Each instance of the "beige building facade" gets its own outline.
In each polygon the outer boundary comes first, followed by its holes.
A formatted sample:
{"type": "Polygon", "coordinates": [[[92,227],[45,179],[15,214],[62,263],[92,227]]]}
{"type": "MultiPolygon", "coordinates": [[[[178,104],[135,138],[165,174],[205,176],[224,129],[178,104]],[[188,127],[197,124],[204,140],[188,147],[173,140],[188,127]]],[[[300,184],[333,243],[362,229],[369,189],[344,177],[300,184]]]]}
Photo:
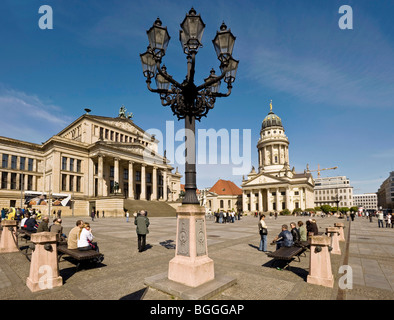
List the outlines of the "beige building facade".
{"type": "Polygon", "coordinates": [[[339,206],[340,207],[346,207],[350,208],[354,206],[353,199],[353,188],[350,183],[350,180],[345,176],[335,176],[333,177],[323,177],[315,179],[315,186],[314,190],[315,194],[315,206],[329,205],[333,207],[339,206]]]}
{"type": "MultiPolygon", "coordinates": [[[[42,144],[35,144],[0,136],[0,156],[2,160],[0,171],[1,178],[0,191],[0,207],[20,207],[27,195],[40,195],[45,198],[42,202],[48,206],[37,206],[44,211],[60,209],[64,212],[71,212],[71,205],[74,204],[73,213],[77,215],[86,215],[92,210],[106,210],[106,215],[114,215],[123,214],[124,200],[175,201],[179,198],[181,176],[178,171],[174,172],[167,159],[158,153],[158,141],[135,124],[131,118],[120,112],[116,118],[84,114],[60,132],[42,144]],[[71,199],[67,206],[57,207],[61,199],[71,199]],[[57,203],[53,202],[56,198],[60,199],[57,203]]],[[[32,205],[37,205],[37,201],[33,201],[32,205]]]]}
{"type": "Polygon", "coordinates": [[[289,160],[289,141],[287,137],[281,119],[272,110],[272,102],[270,106],[270,111],[263,121],[260,133],[260,138],[257,144],[259,165],[257,171],[253,168],[246,178],[243,179],[242,186],[242,201],[243,211],[248,212],[268,212],[281,211],[285,209],[292,211],[298,208],[302,210],[314,207],[314,181],[312,175],[306,172],[302,173],[296,173],[294,168],[290,169],[289,160]]]}

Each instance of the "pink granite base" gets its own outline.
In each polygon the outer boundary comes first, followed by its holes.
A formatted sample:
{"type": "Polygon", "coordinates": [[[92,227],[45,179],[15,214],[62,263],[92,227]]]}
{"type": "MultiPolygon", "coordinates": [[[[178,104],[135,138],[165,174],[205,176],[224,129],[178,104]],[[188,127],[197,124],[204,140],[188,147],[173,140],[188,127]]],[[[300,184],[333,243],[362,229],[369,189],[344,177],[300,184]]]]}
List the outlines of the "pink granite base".
{"type": "Polygon", "coordinates": [[[334,284],[334,280],[332,272],[330,254],[328,247],[331,242],[330,238],[326,236],[314,236],[309,239],[311,245],[310,248],[310,259],[309,274],[307,277],[307,282],[311,284],[320,285],[332,288],[334,284]],[[316,250],[317,247],[322,250],[316,250]]]}
{"type": "Polygon", "coordinates": [[[177,208],[177,224],[176,247],[176,255],[169,263],[168,279],[185,285],[191,287],[197,287],[214,279],[214,261],[208,257],[207,241],[205,219],[205,212],[204,208],[198,205],[183,205],[177,208]]]}
{"type": "Polygon", "coordinates": [[[335,223],[334,226],[338,228],[339,228],[339,241],[345,241],[344,230],[344,224],[342,223],[335,223]]]}
{"type": "Polygon", "coordinates": [[[13,220],[2,220],[1,224],[3,228],[0,241],[0,253],[5,253],[18,252],[19,250],[17,243],[18,245],[18,239],[16,233],[16,231],[17,221],[13,220]],[[12,227],[12,231],[8,229],[12,227]]]}
{"type": "Polygon", "coordinates": [[[59,275],[57,253],[57,240],[58,236],[56,233],[46,232],[39,232],[41,233],[31,234],[31,240],[35,246],[31,260],[29,277],[27,278],[26,283],[27,287],[33,292],[35,292],[54,288],[63,285],[62,277],[59,275]],[[45,249],[45,245],[50,246],[50,250],[45,249]]]}

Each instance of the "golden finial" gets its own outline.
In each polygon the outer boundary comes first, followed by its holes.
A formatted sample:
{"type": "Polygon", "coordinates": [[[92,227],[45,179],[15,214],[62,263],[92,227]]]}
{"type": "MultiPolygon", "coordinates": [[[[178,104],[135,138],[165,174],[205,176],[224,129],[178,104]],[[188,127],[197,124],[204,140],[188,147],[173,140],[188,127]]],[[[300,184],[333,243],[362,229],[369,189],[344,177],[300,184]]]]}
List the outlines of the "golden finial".
{"type": "Polygon", "coordinates": [[[270,112],[272,112],[272,98],[270,101],[270,112]]]}

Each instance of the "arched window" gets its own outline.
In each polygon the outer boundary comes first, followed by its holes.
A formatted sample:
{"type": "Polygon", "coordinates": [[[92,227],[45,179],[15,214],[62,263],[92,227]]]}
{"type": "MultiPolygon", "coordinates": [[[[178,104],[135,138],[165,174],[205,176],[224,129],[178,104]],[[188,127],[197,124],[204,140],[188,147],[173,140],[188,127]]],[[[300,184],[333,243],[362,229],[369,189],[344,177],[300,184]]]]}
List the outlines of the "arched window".
{"type": "Polygon", "coordinates": [[[224,204],[223,200],[220,200],[220,208],[223,208],[224,204]]]}

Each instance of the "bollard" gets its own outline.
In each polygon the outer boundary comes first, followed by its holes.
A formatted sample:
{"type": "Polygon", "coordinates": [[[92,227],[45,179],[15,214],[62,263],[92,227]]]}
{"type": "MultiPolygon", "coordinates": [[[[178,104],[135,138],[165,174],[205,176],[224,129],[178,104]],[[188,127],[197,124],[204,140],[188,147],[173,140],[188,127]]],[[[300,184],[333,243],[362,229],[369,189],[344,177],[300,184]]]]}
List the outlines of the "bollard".
{"type": "Polygon", "coordinates": [[[329,248],[331,240],[328,236],[314,236],[309,239],[310,247],[310,257],[309,274],[307,277],[307,282],[313,284],[320,285],[332,288],[334,284],[334,280],[332,272],[330,255],[329,248]]]}
{"type": "Polygon", "coordinates": [[[18,239],[16,234],[16,230],[18,222],[14,220],[3,220],[1,223],[3,229],[0,241],[0,253],[4,253],[17,252],[19,251],[18,244],[18,239]]]}
{"type": "Polygon", "coordinates": [[[330,234],[331,240],[332,251],[331,252],[332,254],[336,254],[340,255],[341,253],[341,251],[339,243],[339,228],[335,227],[330,227],[326,228],[326,233],[329,234],[330,234]]]}
{"type": "Polygon", "coordinates": [[[39,232],[41,233],[32,234],[31,237],[33,253],[32,253],[29,276],[26,281],[27,287],[33,292],[49,289],[59,286],[62,286],[62,278],[59,274],[58,268],[57,249],[57,243],[59,235],[51,232],[39,232]]]}
{"type": "Polygon", "coordinates": [[[339,228],[339,241],[345,241],[344,232],[344,224],[342,223],[334,223],[334,226],[339,228]]]}

